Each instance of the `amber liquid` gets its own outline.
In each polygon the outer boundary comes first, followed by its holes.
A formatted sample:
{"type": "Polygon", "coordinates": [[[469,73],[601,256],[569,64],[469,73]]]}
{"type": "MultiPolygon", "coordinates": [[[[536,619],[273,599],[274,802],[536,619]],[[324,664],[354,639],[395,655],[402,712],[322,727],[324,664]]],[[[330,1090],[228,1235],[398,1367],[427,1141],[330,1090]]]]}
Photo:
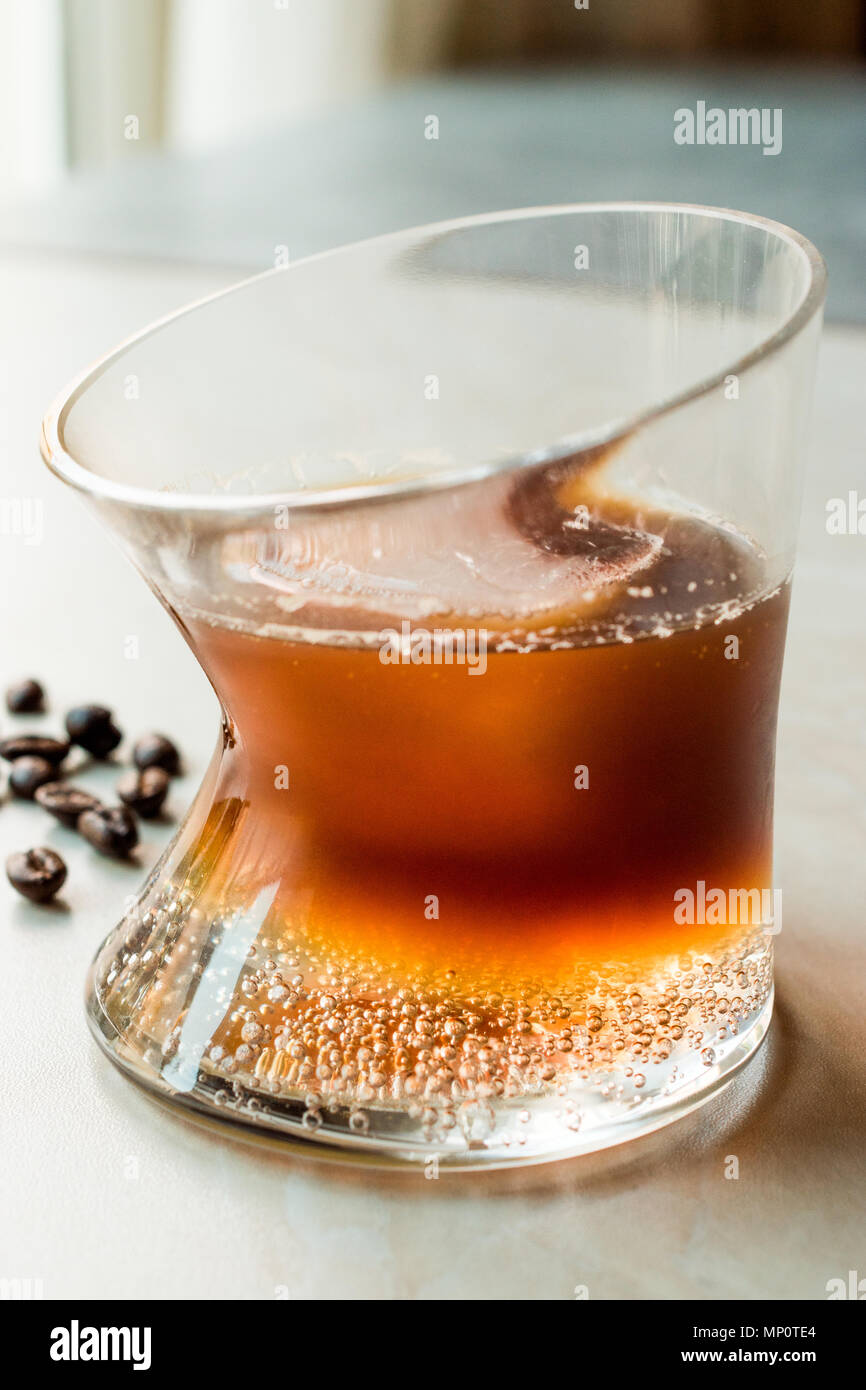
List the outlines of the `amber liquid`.
{"type": "Polygon", "coordinates": [[[642,1068],[685,1048],[712,1060],[707,1037],[726,1037],[767,1001],[771,950],[759,922],[678,924],[674,897],[682,888],[772,889],[773,743],[789,589],[761,590],[761,559],[742,539],[696,520],[657,515],[642,518],[664,532],[663,551],[637,578],[533,631],[490,626],[484,673],[464,664],[384,663],[367,635],[333,645],[319,629],[304,640],[265,636],[187,618],[184,625],[224,704],[228,734],[206,825],[185,855],[180,881],[195,882],[196,908],[208,920],[227,920],[264,901],[268,913],[241,980],[208,1041],[216,1068],[263,1078],[273,1087],[322,1088],[356,1101],[438,1095],[482,1082],[481,1094],[511,1094],[579,1067],[584,1078],[626,1060],[635,1087],[645,1085],[642,1068]]]}
{"type": "Polygon", "coordinates": [[[410,961],[420,969],[470,972],[474,961],[545,974],[553,983],[574,961],[661,954],[690,944],[688,930],[673,922],[674,893],[699,881],[726,889],[771,887],[772,796],[776,708],[788,598],[787,587],[742,606],[725,599],[756,559],[738,543],[698,523],[678,522],[667,553],[616,599],[621,640],[598,640],[598,611],[590,631],[567,623],[517,650],[497,650],[498,633],[491,633],[483,674],[465,665],[383,664],[377,648],[268,638],[201,623],[190,624],[192,639],[223,701],[234,740],[223,761],[216,800],[242,808],[235,835],[254,822],[247,867],[235,858],[231,872],[251,890],[277,880],[287,918],[301,888],[308,928],[355,954],[410,961]],[[673,625],[652,636],[661,605],[673,625]]]}
{"type": "MultiPolygon", "coordinates": [[[[529,563],[541,551],[567,580],[543,615],[473,617],[486,642],[483,671],[478,661],[383,661],[382,627],[400,624],[400,615],[340,604],[338,633],[323,590],[262,629],[186,613],[178,617],[223,703],[226,740],[163,877],[133,915],[123,948],[108,950],[97,965],[101,1005],[122,1031],[134,1016],[137,1048],[162,1050],[168,1083],[181,1090],[208,1077],[227,1104],[259,1104],[262,1095],[304,1103],[304,1125],[321,1125],[325,1106],[346,1106],[353,1129],[381,1106],[417,1114],[425,1136],[443,1138],[456,1123],[492,1125],[492,1102],[550,1091],[629,1107],[677,1092],[731,1053],[738,1032],[765,1017],[772,982],[771,939],[760,920],[678,919],[681,890],[772,891],[772,803],[776,714],[789,591],[767,583],[763,558],[743,537],[696,518],[610,501],[593,505],[592,527],[574,534],[547,481],[541,495],[514,492],[508,522],[529,539],[529,563]],[[589,589],[593,571],[607,581],[589,589]]],[[[469,625],[455,610],[436,621],[452,630],[469,625]]],[[[563,1122],[581,1123],[569,1098],[563,1122]]]]}

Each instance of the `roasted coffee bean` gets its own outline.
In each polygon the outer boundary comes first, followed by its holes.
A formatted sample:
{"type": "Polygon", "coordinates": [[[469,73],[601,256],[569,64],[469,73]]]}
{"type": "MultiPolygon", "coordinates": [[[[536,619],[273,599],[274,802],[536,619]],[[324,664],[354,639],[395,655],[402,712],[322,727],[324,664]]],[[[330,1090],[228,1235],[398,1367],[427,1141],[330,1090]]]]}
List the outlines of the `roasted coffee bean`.
{"type": "Polygon", "coordinates": [[[32,756],[45,759],[56,768],[66,758],[70,746],[68,742],[39,735],[18,735],[0,741],[0,757],[12,762],[20,758],[32,756]]]}
{"type": "Polygon", "coordinates": [[[43,757],[29,755],[17,759],[13,763],[9,778],[9,788],[16,797],[29,800],[33,799],[36,791],[45,784],[56,781],[57,769],[43,757]]]}
{"type": "Polygon", "coordinates": [[[105,707],[97,705],[87,705],[71,709],[66,716],[66,728],[71,742],[82,748],[95,758],[104,759],[118,746],[122,738],[122,732],[113,721],[112,712],[105,707]]]}
{"type": "Polygon", "coordinates": [[[143,770],[152,767],[160,767],[171,777],[177,775],[180,769],[180,756],[176,745],[164,735],[156,733],[150,733],[137,740],[133,749],[133,761],[138,768],[143,770]]]}
{"type": "Polygon", "coordinates": [[[101,805],[98,799],[86,791],[55,780],[39,786],[35,793],[35,799],[38,804],[57,818],[61,823],[69,828],[75,829],[79,817],[85,810],[97,810],[101,805]]]}
{"type": "Polygon", "coordinates": [[[32,901],[43,903],[54,897],[66,880],[67,868],[61,857],[50,849],[42,847],[23,852],[13,853],[6,859],[6,872],[10,883],[21,894],[32,901]]]}
{"type": "Polygon", "coordinates": [[[158,815],[165,801],[169,786],[169,776],[163,768],[153,765],[142,770],[132,769],[122,775],[117,784],[117,792],[120,800],[142,818],[149,819],[158,815]]]}
{"type": "Polygon", "coordinates": [[[118,858],[126,857],[138,844],[138,835],[135,818],[130,810],[125,807],[101,807],[85,810],[79,817],[75,828],[100,852],[118,858]]]}
{"type": "Polygon", "coordinates": [[[14,683],[7,689],[5,697],[7,709],[14,714],[34,713],[39,712],[44,708],[44,690],[39,682],[31,678],[27,678],[14,683]]]}

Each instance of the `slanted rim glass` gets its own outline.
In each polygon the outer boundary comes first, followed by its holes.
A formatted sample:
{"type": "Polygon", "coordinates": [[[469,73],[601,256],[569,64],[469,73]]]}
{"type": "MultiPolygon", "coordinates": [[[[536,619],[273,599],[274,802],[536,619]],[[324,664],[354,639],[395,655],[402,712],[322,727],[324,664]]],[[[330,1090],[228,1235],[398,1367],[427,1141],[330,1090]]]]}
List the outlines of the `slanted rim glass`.
{"type": "Polygon", "coordinates": [[[129,338],[76,377],[53,403],[42,422],[41,451],[45,463],[59,478],[84,493],[128,506],[172,512],[231,513],[239,517],[250,511],[279,506],[318,509],[396,499],[448,489],[535,464],[550,463],[584,449],[611,442],[719,387],[731,373],[739,377],[785,345],[802,330],[825,301],[827,275],[824,260],[811,242],[788,226],[753,214],[697,204],[624,201],[527,207],[427,224],[332,249],[250,277],[169,314],[129,338]],[[311,262],[346,255],[373,241],[383,246],[390,240],[458,231],[465,228],[573,214],[640,211],[655,212],[691,212],[713,218],[743,223],[770,232],[799,251],[809,271],[803,299],[782,325],[743,356],[690,387],[627,418],[599,422],[596,426],[539,446],[467,468],[373,484],[236,495],[155,490],[122,483],[100,475],[72,456],[64,447],[64,424],[69,411],[83,393],[128,351],[177,320],[265,278],[285,274],[311,262]]]}

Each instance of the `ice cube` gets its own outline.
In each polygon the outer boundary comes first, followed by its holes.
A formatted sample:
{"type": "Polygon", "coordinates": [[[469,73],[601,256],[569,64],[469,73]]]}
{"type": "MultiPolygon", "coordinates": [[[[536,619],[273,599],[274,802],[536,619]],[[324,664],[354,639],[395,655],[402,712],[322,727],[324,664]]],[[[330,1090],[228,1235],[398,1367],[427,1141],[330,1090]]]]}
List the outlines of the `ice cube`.
{"type": "Polygon", "coordinates": [[[663,543],[660,537],[607,517],[589,489],[580,502],[580,479],[599,463],[602,451],[593,450],[554,465],[501,475],[443,491],[321,511],[298,508],[289,515],[288,526],[257,539],[255,556],[232,566],[234,575],[270,589],[280,610],[305,625],[376,629],[404,618],[417,622],[460,618],[496,627],[537,622],[549,614],[606,600],[611,586],[623,584],[653,561],[663,543]]]}

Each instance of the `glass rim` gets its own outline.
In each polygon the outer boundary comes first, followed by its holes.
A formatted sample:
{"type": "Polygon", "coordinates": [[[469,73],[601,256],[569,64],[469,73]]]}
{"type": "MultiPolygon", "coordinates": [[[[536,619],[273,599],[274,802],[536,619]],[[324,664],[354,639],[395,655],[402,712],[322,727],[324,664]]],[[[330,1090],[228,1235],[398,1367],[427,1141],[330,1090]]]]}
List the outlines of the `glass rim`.
{"type": "Polygon", "coordinates": [[[334,247],[252,275],[176,309],[129,336],[74,377],[57,396],[42,420],[39,449],[44,462],[59,479],[94,499],[151,511],[241,515],[276,507],[319,510],[397,500],[476,483],[494,475],[554,463],[577,452],[625,438],[639,428],[719,388],[730,374],[740,376],[793,339],[824,305],[828,273],[822,256],[808,239],[784,224],[755,214],[702,204],[625,200],[524,207],[462,217],[410,227],[334,247]],[[118,482],[94,471],[66,450],[63,439],[64,422],[71,408],[114,362],[132,348],[183,317],[269,277],[286,274],[304,265],[363,247],[415,236],[438,235],[472,227],[572,214],[620,212],[686,212],[757,227],[788,243],[804,258],[809,277],[803,298],[782,325],[746,353],[695,384],[623,420],[609,422],[559,438],[548,445],[466,467],[385,482],[316,489],[287,489],[279,492],[236,494],[167,491],[118,482]]]}

